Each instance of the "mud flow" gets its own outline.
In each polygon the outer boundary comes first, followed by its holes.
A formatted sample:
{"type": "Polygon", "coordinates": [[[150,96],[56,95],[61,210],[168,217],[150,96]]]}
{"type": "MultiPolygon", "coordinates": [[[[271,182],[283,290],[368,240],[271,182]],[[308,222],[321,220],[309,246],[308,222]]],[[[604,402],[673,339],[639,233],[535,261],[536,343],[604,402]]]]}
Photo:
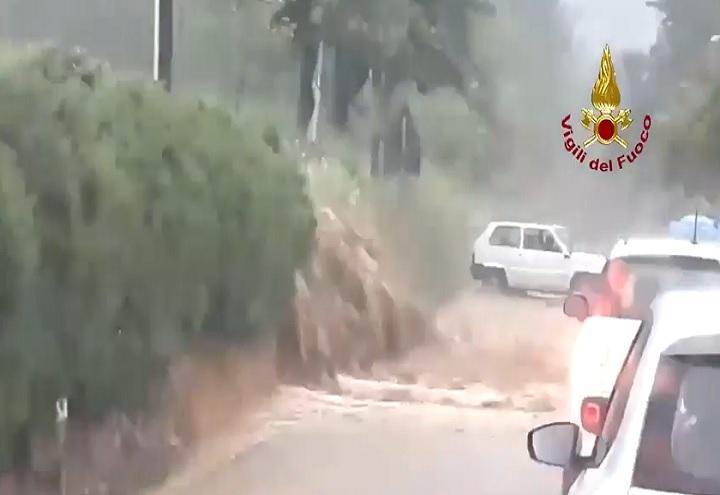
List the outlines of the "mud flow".
{"type": "Polygon", "coordinates": [[[555,410],[562,406],[566,388],[569,359],[578,325],[564,315],[556,301],[528,296],[508,296],[469,289],[438,310],[435,316],[437,338],[435,342],[410,351],[406,357],[397,361],[374,366],[370,379],[397,384],[390,395],[402,396],[402,385],[420,396],[431,397],[433,393],[419,391],[430,389],[440,395],[438,391],[445,390],[453,397],[464,397],[453,401],[444,395],[441,401],[450,404],[488,407],[492,405],[540,411],[555,410]],[[474,393],[496,398],[483,401],[471,400],[474,393]]]}

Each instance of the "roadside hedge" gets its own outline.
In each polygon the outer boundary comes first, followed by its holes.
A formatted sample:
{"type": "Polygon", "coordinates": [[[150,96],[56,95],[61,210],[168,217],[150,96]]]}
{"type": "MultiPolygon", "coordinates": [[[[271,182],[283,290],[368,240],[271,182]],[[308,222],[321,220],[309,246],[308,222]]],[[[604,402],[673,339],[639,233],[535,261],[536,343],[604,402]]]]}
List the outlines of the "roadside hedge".
{"type": "Polygon", "coordinates": [[[244,342],[270,329],[279,310],[294,295],[293,273],[308,257],[315,223],[303,179],[291,159],[263,141],[263,128],[240,128],[226,111],[175,98],[152,84],[116,81],[106,67],[50,48],[14,56],[0,66],[0,472],[11,467],[13,446],[28,425],[34,433],[52,425],[55,398],[68,394],[72,416],[93,420],[114,409],[133,410],[145,406],[150,382],[162,376],[170,357],[205,342],[244,342]]]}

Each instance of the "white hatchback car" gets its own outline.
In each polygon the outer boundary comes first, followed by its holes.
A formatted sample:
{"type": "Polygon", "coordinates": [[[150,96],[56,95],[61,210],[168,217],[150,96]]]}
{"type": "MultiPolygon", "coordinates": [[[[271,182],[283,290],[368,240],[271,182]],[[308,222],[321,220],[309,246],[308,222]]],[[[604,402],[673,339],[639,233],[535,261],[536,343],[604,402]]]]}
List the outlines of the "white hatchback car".
{"type": "Polygon", "coordinates": [[[621,493],[635,495],[670,493],[680,495],[720,495],[720,394],[715,393],[720,387],[720,327],[717,320],[720,307],[720,288],[669,291],[657,297],[651,307],[651,317],[640,325],[627,354],[606,406],[590,408],[584,422],[592,423],[601,431],[590,456],[578,454],[579,426],[571,422],[547,424],[534,429],[528,435],[528,450],[531,458],[539,462],[563,468],[563,495],[616,495],[621,493]]]}
{"type": "Polygon", "coordinates": [[[567,229],[559,225],[500,221],[490,223],[474,243],[470,269],[473,278],[497,287],[550,292],[566,292],[584,276],[601,272],[607,260],[601,255],[573,251],[567,229]]]}
{"type": "MultiPolygon", "coordinates": [[[[595,403],[591,407],[601,405],[609,396],[625,355],[641,322],[636,319],[626,318],[628,314],[594,315],[592,305],[603,306],[597,302],[607,296],[600,293],[591,296],[584,292],[569,296],[565,302],[565,313],[583,321],[575,342],[570,369],[570,419],[581,425],[584,398],[592,397],[595,403]],[[590,299],[594,304],[578,302],[577,298],[590,299]]],[[[633,287],[636,303],[620,313],[634,312],[650,303],[654,297],[651,293],[663,286],[665,290],[675,287],[694,288],[709,285],[714,286],[720,284],[720,246],[711,243],[695,244],[688,241],[669,239],[650,239],[636,238],[619,242],[612,251],[610,260],[622,260],[630,273],[642,280],[642,288],[633,287]]],[[[597,434],[583,427],[580,436],[580,453],[590,454],[597,434]]]]}

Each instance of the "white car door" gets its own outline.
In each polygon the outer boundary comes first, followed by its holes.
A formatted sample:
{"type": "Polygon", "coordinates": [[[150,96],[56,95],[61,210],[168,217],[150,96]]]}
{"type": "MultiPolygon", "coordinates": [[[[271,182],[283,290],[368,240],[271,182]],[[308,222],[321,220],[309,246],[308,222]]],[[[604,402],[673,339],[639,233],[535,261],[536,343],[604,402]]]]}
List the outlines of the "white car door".
{"type": "MultiPolygon", "coordinates": [[[[592,316],[585,320],[579,331],[572,354],[570,368],[570,417],[572,422],[581,425],[580,415],[582,400],[587,397],[602,397],[609,398],[620,370],[642,322],[637,320],[599,316],[592,316]]],[[[583,430],[581,436],[581,455],[591,455],[596,436],[583,430]]]]}
{"type": "Polygon", "coordinates": [[[550,229],[536,228],[523,228],[523,238],[520,273],[518,278],[522,281],[523,288],[553,291],[563,291],[567,290],[566,260],[561,248],[557,242],[554,235],[550,229]]]}
{"type": "Polygon", "coordinates": [[[521,227],[513,225],[498,225],[494,230],[488,239],[487,256],[485,263],[489,266],[497,266],[503,268],[505,271],[508,283],[512,288],[518,286],[518,269],[521,263],[521,227]]]}

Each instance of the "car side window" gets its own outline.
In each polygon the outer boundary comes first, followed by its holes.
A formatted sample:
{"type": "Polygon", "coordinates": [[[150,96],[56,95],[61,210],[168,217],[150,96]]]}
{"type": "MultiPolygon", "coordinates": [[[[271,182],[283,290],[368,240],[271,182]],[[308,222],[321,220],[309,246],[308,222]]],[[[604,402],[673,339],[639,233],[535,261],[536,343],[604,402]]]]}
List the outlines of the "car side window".
{"type": "Polygon", "coordinates": [[[497,226],[494,230],[489,240],[490,245],[497,246],[502,246],[519,248],[521,236],[519,227],[503,226],[497,226]]]}
{"type": "MultiPolygon", "coordinates": [[[[605,421],[600,437],[604,442],[606,448],[603,457],[611,447],[617,435],[622,422],[640,360],[648,339],[652,322],[643,322],[629,350],[620,372],[617,377],[613,391],[609,399],[609,403],[605,421]]],[[[598,441],[596,440],[595,449],[597,454],[598,441]]]]}
{"type": "Polygon", "coordinates": [[[556,240],[555,237],[551,231],[546,229],[529,228],[524,229],[523,238],[523,249],[556,252],[560,252],[561,249],[556,240]]]}

